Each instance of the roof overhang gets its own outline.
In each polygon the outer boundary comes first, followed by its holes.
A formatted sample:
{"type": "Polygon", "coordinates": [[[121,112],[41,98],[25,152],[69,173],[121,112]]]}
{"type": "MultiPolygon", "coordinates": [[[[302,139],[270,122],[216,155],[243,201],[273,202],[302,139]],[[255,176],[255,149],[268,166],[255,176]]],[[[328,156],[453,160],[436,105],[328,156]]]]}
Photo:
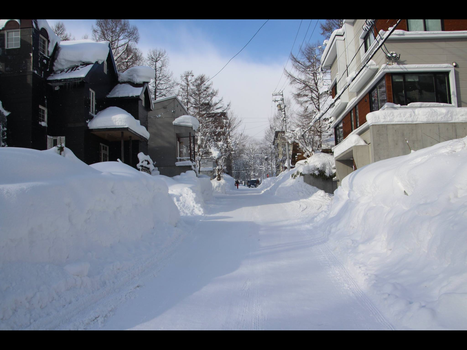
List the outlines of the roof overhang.
{"type": "Polygon", "coordinates": [[[137,133],[129,128],[101,128],[99,129],[90,129],[91,133],[110,142],[120,141],[137,140],[144,141],[148,141],[145,137],[137,133]]]}

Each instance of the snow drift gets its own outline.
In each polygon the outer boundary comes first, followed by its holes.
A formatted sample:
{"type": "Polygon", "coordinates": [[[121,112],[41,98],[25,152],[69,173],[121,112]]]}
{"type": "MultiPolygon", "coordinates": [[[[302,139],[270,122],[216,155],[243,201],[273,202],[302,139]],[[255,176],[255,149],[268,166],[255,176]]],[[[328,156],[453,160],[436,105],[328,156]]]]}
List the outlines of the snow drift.
{"type": "Polygon", "coordinates": [[[385,308],[385,312],[409,329],[467,329],[467,138],[446,142],[399,157],[380,161],[361,168],[343,179],[341,186],[335,191],[333,201],[326,216],[315,224],[313,229],[326,233],[335,252],[347,267],[372,294],[378,304],[385,308]]]}
{"type": "Polygon", "coordinates": [[[213,189],[210,181],[208,177],[204,176],[197,177],[195,171],[189,171],[173,177],[160,176],[161,179],[167,184],[170,195],[182,216],[204,215],[205,210],[205,206],[208,201],[212,199],[213,189]]]}
{"type": "Polygon", "coordinates": [[[124,240],[136,240],[149,233],[154,233],[160,224],[176,225],[178,218],[178,211],[168,194],[168,189],[164,182],[116,161],[89,166],[75,158],[62,157],[56,153],[55,149],[45,151],[17,148],[7,148],[0,151],[2,166],[0,170],[0,229],[0,254],[3,261],[56,262],[64,262],[81,258],[96,245],[107,247],[124,240]]]}
{"type": "Polygon", "coordinates": [[[225,194],[229,191],[233,190],[236,188],[235,183],[235,179],[230,176],[230,175],[226,174],[222,174],[221,180],[213,179],[211,181],[214,193],[219,194],[225,194]]]}
{"type": "Polygon", "coordinates": [[[41,329],[41,321],[49,325],[60,321],[59,315],[67,306],[79,307],[94,297],[96,293],[106,294],[114,286],[123,283],[136,275],[150,262],[155,260],[182,235],[176,227],[180,214],[169,194],[167,186],[162,180],[118,162],[107,162],[89,166],[76,158],[70,150],[65,148],[64,156],[59,155],[56,148],[46,151],[18,148],[1,148],[0,153],[0,231],[0,329],[41,329]]]}

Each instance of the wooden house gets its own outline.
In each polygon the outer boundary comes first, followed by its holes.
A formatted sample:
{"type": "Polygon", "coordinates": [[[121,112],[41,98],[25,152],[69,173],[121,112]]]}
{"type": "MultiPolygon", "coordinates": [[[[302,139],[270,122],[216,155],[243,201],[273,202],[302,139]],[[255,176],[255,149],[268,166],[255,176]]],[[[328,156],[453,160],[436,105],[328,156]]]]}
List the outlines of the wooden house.
{"type": "Polygon", "coordinates": [[[89,164],[101,161],[118,159],[133,166],[138,163],[137,154],[141,152],[146,153],[149,135],[147,131],[147,116],[152,107],[152,102],[147,88],[148,78],[138,80],[122,81],[121,77],[129,76],[117,71],[112,52],[107,42],[95,42],[87,40],[66,41],[60,42],[45,20],[1,20],[0,25],[0,99],[5,109],[9,111],[8,121],[7,144],[11,147],[25,147],[43,150],[61,144],[72,150],[77,157],[89,164]],[[104,111],[107,118],[100,118],[90,129],[90,123],[104,111]],[[114,118],[108,116],[110,112],[116,112],[114,118]],[[108,125],[102,124],[107,121],[108,125]]]}

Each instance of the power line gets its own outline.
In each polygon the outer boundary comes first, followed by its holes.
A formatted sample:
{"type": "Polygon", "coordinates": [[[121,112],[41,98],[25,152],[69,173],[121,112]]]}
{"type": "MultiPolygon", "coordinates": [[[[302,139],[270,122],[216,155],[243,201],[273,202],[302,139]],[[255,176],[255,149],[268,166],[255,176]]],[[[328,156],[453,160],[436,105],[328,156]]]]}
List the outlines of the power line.
{"type": "Polygon", "coordinates": [[[269,20],[266,20],[256,32],[244,46],[221,68],[213,77],[208,80],[208,82],[213,79],[238,55],[243,51],[258,33],[264,26],[269,20]]]}
{"type": "MultiPolygon", "coordinates": [[[[355,79],[363,70],[378,51],[384,45],[386,41],[389,37],[394,31],[402,19],[399,18],[397,22],[384,37],[381,42],[377,41],[378,45],[374,50],[369,57],[367,57],[365,61],[361,66],[354,76],[352,80],[347,83],[339,94],[335,97],[333,103],[329,104],[325,111],[319,114],[318,117],[313,120],[309,128],[305,132],[309,130],[315,122],[319,121],[329,110],[346,90],[355,79]]],[[[348,65],[347,68],[348,70],[348,65]]]]}
{"type": "MultiPolygon", "coordinates": [[[[288,62],[290,59],[290,55],[292,52],[295,45],[295,43],[297,39],[303,20],[301,20],[300,24],[295,37],[292,47],[288,56],[288,58],[284,66],[284,71],[286,67],[288,63],[288,62]]],[[[277,87],[278,87],[283,75],[283,72],[280,78],[276,87],[274,91],[277,91],[277,87]]]]}

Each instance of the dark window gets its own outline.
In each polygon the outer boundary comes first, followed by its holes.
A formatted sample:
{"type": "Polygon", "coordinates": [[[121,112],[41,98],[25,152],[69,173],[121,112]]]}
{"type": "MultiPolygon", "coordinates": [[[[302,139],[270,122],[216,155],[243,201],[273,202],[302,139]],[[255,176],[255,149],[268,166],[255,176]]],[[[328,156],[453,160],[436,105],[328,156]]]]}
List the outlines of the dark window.
{"type": "Polygon", "coordinates": [[[335,143],[336,145],[342,141],[344,137],[343,132],[343,122],[341,121],[335,128],[335,143]]]}
{"type": "Polygon", "coordinates": [[[406,105],[412,102],[429,102],[450,103],[449,78],[447,73],[411,73],[409,74],[393,74],[392,77],[393,95],[395,104],[406,105]]]}
{"type": "Polygon", "coordinates": [[[375,111],[380,109],[387,101],[386,88],[385,79],[383,78],[370,92],[370,111],[375,111]]]}
{"type": "Polygon", "coordinates": [[[375,41],[375,37],[374,34],[373,29],[370,29],[367,33],[364,38],[365,50],[366,53],[374,42],[375,41]]]}

